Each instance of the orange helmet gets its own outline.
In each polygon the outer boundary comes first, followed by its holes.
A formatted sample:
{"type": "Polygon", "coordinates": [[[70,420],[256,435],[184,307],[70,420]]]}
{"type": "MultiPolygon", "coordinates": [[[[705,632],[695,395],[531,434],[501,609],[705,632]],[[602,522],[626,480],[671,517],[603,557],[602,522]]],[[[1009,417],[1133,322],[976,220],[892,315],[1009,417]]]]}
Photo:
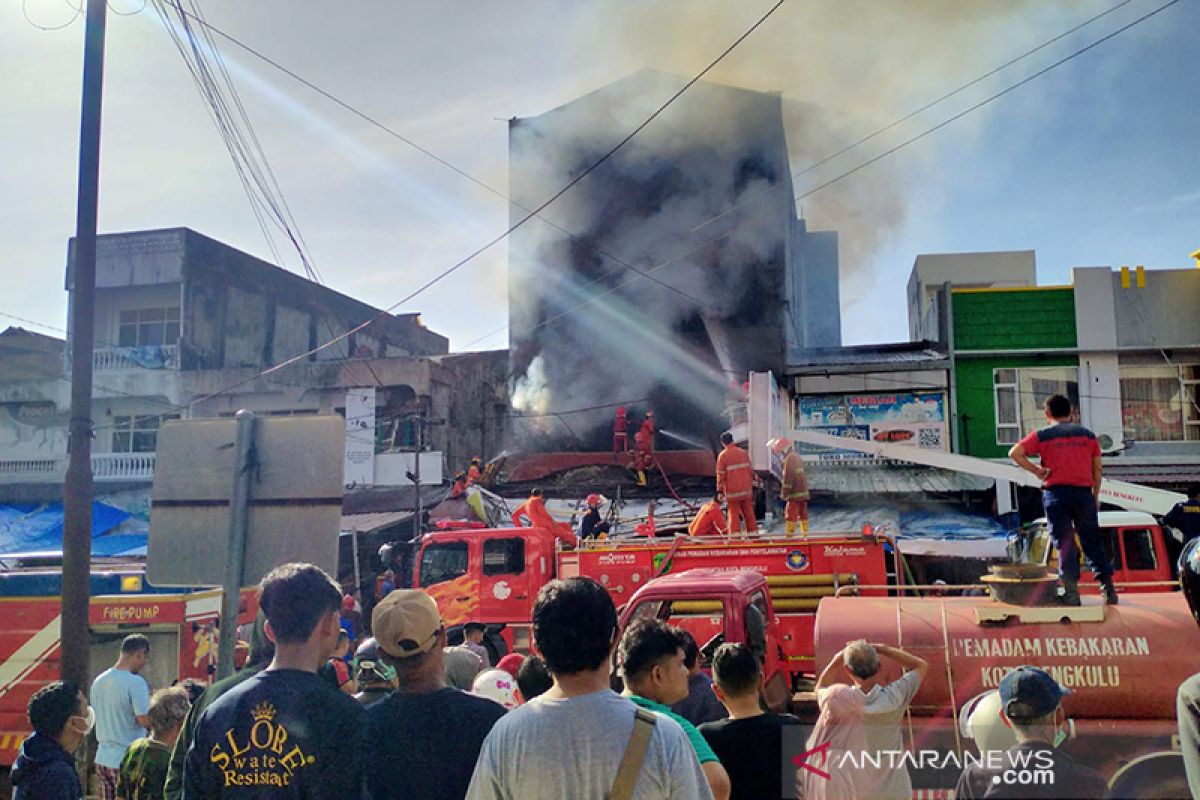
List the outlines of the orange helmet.
{"type": "Polygon", "coordinates": [[[594,493],[587,495],[585,502],[588,507],[597,507],[603,503],[604,499],[602,495],[594,493]]]}
{"type": "Polygon", "coordinates": [[[793,445],[786,437],[777,437],[769,440],[767,443],[768,448],[774,453],[782,455],[785,452],[793,445]]]}

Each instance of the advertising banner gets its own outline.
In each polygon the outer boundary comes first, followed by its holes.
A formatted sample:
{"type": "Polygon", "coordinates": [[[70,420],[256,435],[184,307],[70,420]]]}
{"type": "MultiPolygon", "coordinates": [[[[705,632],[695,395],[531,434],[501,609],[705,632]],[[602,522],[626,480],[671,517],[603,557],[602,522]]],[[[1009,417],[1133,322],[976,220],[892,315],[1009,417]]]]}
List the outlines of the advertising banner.
{"type": "MultiPolygon", "coordinates": [[[[796,426],[800,428],[835,436],[946,451],[948,447],[945,418],[945,395],[941,393],[902,393],[803,396],[796,399],[796,426]]],[[[812,460],[840,460],[870,458],[862,453],[827,449],[800,443],[797,450],[812,460]]]]}

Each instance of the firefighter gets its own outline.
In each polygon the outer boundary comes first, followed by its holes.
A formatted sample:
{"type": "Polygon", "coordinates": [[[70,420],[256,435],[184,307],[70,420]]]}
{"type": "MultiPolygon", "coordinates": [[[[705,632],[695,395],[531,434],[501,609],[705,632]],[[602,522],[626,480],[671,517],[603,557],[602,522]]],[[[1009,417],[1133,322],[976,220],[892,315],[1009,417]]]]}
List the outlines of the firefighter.
{"type": "Polygon", "coordinates": [[[625,406],[620,406],[615,410],[613,425],[613,453],[614,457],[621,453],[628,452],[628,425],[627,412],[625,406]]]}
{"type": "Polygon", "coordinates": [[[635,462],[635,469],[637,473],[639,486],[646,486],[645,471],[652,468],[654,464],[653,448],[654,444],[654,419],[652,411],[647,411],[643,422],[635,437],[635,445],[637,456],[635,462]]]}
{"type": "Polygon", "coordinates": [[[721,506],[720,498],[717,494],[710,500],[703,504],[690,523],[688,530],[688,535],[693,537],[715,535],[722,535],[726,532],[725,523],[725,514],[721,506]]]}
{"type": "Polygon", "coordinates": [[[482,475],[481,466],[481,456],[474,456],[466,472],[466,486],[469,487],[480,481],[482,475]]]}
{"type": "Polygon", "coordinates": [[[780,499],[786,503],[785,514],[785,530],[788,535],[796,532],[798,521],[801,534],[807,534],[809,527],[808,502],[810,496],[805,468],[803,460],[794,450],[792,443],[787,439],[780,437],[771,440],[768,445],[773,452],[783,457],[780,499]]]}
{"type": "Polygon", "coordinates": [[[610,530],[610,523],[601,519],[600,507],[605,502],[605,498],[599,494],[594,493],[587,496],[586,501],[587,510],[581,518],[577,535],[581,539],[595,538],[600,539],[606,538],[610,530]]]}
{"type": "Polygon", "coordinates": [[[456,499],[462,497],[466,491],[467,483],[466,474],[460,471],[455,474],[450,493],[450,499],[456,499]]]}
{"type": "Polygon", "coordinates": [[[514,527],[523,527],[522,518],[528,520],[530,527],[536,527],[548,530],[567,546],[574,547],[577,543],[578,539],[567,524],[555,521],[545,506],[542,489],[534,487],[531,491],[529,498],[512,513],[512,520],[514,527]]]}
{"type": "Polygon", "coordinates": [[[741,531],[744,520],[747,533],[753,533],[758,530],[754,510],[753,487],[753,478],[749,456],[746,451],[734,444],[732,434],[726,432],[720,437],[724,448],[717,458],[716,478],[718,494],[724,497],[727,505],[728,521],[728,533],[732,535],[741,531]]]}

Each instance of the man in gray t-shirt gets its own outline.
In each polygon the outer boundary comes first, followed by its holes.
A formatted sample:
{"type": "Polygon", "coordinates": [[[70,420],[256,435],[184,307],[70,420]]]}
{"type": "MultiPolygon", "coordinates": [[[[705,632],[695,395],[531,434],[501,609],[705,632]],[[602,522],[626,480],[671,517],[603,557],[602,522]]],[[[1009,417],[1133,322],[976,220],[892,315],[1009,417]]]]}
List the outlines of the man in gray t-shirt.
{"type": "MultiPolygon", "coordinates": [[[[533,638],[555,682],[549,691],[501,718],[485,740],[468,791],[467,800],[602,800],[609,795],[634,728],[636,705],[609,689],[611,655],[616,642],[617,618],[611,599],[602,586],[586,577],[548,583],[539,594],[533,610],[533,638]]],[[[688,739],[677,723],[658,715],[632,795],[635,800],[711,800],[712,795],[688,739]]]]}
{"type": "Polygon", "coordinates": [[[139,634],[133,634],[123,639],[120,655],[115,665],[98,676],[91,686],[90,702],[95,712],[98,747],[95,758],[98,797],[102,800],[115,800],[120,765],[131,743],[145,735],[149,725],[149,687],[145,679],[139,674],[146,664],[150,647],[148,638],[139,634]]]}

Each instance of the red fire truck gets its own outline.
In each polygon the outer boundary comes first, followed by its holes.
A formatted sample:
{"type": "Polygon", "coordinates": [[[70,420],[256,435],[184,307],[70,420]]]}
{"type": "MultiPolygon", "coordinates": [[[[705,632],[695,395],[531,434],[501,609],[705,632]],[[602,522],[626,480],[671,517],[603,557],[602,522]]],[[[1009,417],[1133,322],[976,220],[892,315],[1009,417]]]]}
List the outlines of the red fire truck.
{"type": "MultiPolygon", "coordinates": [[[[159,688],[189,677],[208,682],[216,665],[216,623],[220,613],[220,590],[183,591],[158,589],[145,582],[143,562],[94,566],[91,579],[89,675],[96,675],[116,662],[122,638],[132,633],[142,633],[151,640],[151,656],[144,674],[152,688],[159,688]]],[[[54,567],[11,570],[0,574],[0,599],[4,608],[4,623],[0,628],[0,767],[11,766],[24,739],[31,733],[26,713],[27,701],[37,689],[59,677],[61,568],[54,567]]],[[[246,592],[241,621],[252,620],[255,612],[253,592],[246,592]]]]}
{"type": "MultiPolygon", "coordinates": [[[[585,543],[575,550],[558,550],[552,532],[537,528],[446,530],[424,535],[416,554],[413,586],[425,589],[436,599],[446,624],[454,627],[473,620],[487,624],[503,641],[492,640],[492,649],[529,652],[531,608],[540,588],[551,579],[587,575],[607,587],[617,606],[623,606],[638,589],[657,576],[691,569],[748,570],[764,575],[777,622],[785,670],[791,678],[813,672],[813,620],[819,599],[858,585],[884,587],[888,579],[887,539],[863,534],[813,534],[808,537],[691,538],[616,540],[585,543]]],[[[886,588],[873,588],[864,592],[884,596],[886,588]]]]}

